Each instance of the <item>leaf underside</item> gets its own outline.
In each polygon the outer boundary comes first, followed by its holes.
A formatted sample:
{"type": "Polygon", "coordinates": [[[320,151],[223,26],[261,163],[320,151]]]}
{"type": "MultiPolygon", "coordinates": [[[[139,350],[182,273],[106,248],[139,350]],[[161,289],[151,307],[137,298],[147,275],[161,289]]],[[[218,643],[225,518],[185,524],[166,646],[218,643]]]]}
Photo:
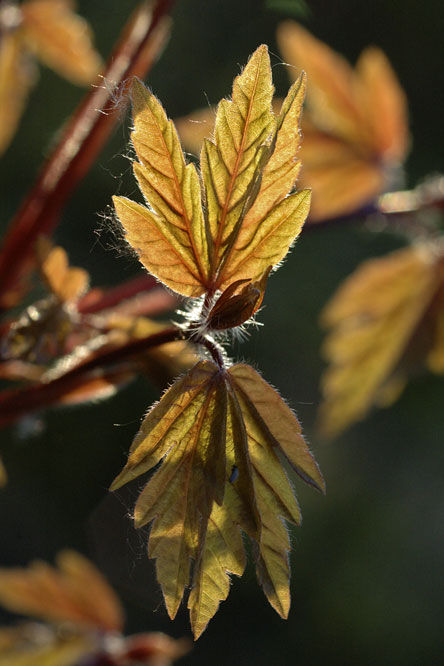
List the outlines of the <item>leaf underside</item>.
{"type": "Polygon", "coordinates": [[[249,366],[240,363],[224,371],[210,361],[200,361],[167,391],[160,402],[148,413],[133,444],[127,464],[112,486],[113,491],[162,462],[139,496],[134,513],[135,524],[139,527],[152,521],[148,548],[149,556],[156,559],[157,577],[162,589],[169,615],[175,617],[186,588],[191,584],[188,606],[193,630],[197,639],[228,594],[231,574],[242,575],[246,563],[241,532],[246,533],[255,543],[258,578],[270,603],[283,618],[287,616],[290,604],[288,555],[289,541],[283,520],[299,524],[301,515],[289,481],[279,458],[281,452],[301,477],[322,491],[324,487],[322,476],[303,439],[298,421],[277,393],[249,366]]]}

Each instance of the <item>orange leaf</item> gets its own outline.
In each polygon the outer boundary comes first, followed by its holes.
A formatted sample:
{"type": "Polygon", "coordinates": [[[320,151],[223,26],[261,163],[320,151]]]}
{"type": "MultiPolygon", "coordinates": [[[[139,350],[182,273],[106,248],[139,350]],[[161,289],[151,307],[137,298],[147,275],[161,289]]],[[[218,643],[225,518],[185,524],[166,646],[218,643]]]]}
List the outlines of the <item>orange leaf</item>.
{"type": "Polygon", "coordinates": [[[94,81],[102,67],[101,58],[93,48],[91,31],[86,21],[72,11],[73,2],[69,0],[29,0],[21,6],[23,17],[23,37],[27,47],[37,55],[40,60],[69,80],[80,85],[87,85],[94,81]]]}
{"type": "Polygon", "coordinates": [[[85,625],[108,631],[121,630],[123,623],[122,609],[118,600],[113,591],[97,569],[81,555],[72,551],[62,551],[57,558],[58,570],[40,561],[32,563],[27,569],[0,569],[0,603],[12,611],[56,622],[69,621],[76,625],[85,625]]]}

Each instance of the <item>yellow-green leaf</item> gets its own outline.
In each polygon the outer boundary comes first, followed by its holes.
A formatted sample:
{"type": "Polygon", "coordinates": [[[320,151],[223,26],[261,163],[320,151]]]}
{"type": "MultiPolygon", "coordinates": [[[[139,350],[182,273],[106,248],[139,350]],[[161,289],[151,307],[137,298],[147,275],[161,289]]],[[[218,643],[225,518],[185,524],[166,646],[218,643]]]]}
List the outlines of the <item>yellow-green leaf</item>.
{"type": "Polygon", "coordinates": [[[201,361],[169,389],[159,403],[149,412],[133,444],[127,465],[111,487],[115,489],[162,462],[139,496],[134,513],[136,527],[152,521],[148,548],[149,556],[156,559],[157,575],[170,616],[174,617],[190,579],[192,588],[188,601],[192,626],[196,638],[200,635],[229,591],[229,573],[241,575],[246,565],[241,533],[245,532],[257,545],[258,577],[270,602],[282,616],[287,616],[290,602],[288,587],[288,537],[281,518],[299,524],[300,512],[290,484],[277,453],[280,449],[303,478],[323,490],[323,479],[306,445],[296,418],[279,396],[253,369],[240,363],[225,371],[209,361],[201,361]],[[191,579],[191,559],[195,562],[191,579]]]}
{"type": "Polygon", "coordinates": [[[320,407],[320,426],[325,435],[334,436],[354,422],[362,418],[374,403],[388,403],[398,396],[411,367],[425,363],[437,316],[436,299],[444,280],[442,248],[436,244],[422,243],[390,254],[386,257],[366,261],[340,287],[322,314],[322,324],[330,329],[324,345],[324,354],[329,364],[322,380],[323,401],[320,407]]]}
{"type": "Polygon", "coordinates": [[[201,157],[202,172],[206,190],[209,228],[213,244],[213,271],[217,270],[226,252],[230,237],[241,219],[258,177],[258,173],[264,157],[264,147],[273,129],[274,118],[271,107],[273,91],[270,62],[266,46],[260,46],[253,55],[244,70],[234,81],[232,99],[220,101],[217,111],[214,132],[214,142],[205,140],[201,157]]]}

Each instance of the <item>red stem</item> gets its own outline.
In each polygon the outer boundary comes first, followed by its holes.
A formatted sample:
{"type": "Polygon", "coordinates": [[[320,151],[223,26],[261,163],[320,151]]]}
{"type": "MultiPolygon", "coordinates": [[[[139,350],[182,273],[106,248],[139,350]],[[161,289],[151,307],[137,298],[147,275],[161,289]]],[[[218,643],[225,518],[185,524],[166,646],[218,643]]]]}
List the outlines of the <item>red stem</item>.
{"type": "Polygon", "coordinates": [[[135,75],[143,77],[150,69],[163,43],[165,34],[163,20],[173,6],[174,0],[157,0],[152,15],[147,4],[143,4],[125,29],[121,39],[108,61],[103,77],[105,84],[91,89],[70,120],[60,142],[42,168],[33,187],[25,199],[9,227],[0,256],[0,311],[11,304],[11,295],[6,294],[15,288],[32,267],[34,243],[39,234],[50,232],[57,223],[63,206],[80,180],[85,176],[120,117],[115,102],[116,93],[126,89],[130,78],[135,75]]]}
{"type": "Polygon", "coordinates": [[[23,388],[17,388],[4,391],[0,394],[0,425],[5,425],[14,421],[31,412],[59,401],[61,397],[70,392],[92,378],[97,370],[101,371],[107,366],[121,363],[151,348],[184,338],[182,331],[175,326],[153,335],[130,342],[122,346],[100,352],[92,358],[81,363],[62,375],[50,381],[23,388]]]}

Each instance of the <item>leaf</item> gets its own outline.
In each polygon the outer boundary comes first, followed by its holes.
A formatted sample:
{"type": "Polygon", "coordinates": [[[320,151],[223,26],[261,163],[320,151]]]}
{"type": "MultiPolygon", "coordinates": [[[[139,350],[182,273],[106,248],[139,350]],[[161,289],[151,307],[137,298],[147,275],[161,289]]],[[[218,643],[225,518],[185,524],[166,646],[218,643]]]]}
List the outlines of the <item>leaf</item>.
{"type": "Polygon", "coordinates": [[[85,20],[73,13],[71,0],[29,0],[18,5],[10,4],[2,16],[2,34],[0,46],[0,154],[7,148],[14,134],[24,109],[28,94],[36,80],[37,71],[34,60],[35,56],[50,67],[73,82],[82,85],[89,85],[98,74],[102,66],[100,55],[93,49],[90,29],[85,20]]]}
{"type": "Polygon", "coordinates": [[[207,326],[209,330],[221,330],[236,327],[241,325],[252,317],[258,310],[262,302],[268,277],[272,266],[269,266],[262,277],[260,281],[251,282],[247,280],[239,280],[231,284],[221,295],[211,309],[207,317],[207,326]],[[242,284],[245,285],[238,293],[236,293],[242,284]]]}
{"type": "Polygon", "coordinates": [[[100,57],[94,49],[92,43],[92,33],[86,21],[72,11],[73,2],[69,0],[29,0],[21,6],[23,18],[23,40],[27,48],[36,54],[40,60],[63,76],[75,83],[82,85],[87,85],[94,81],[103,66],[100,57]]]}
{"type": "Polygon", "coordinates": [[[78,666],[85,659],[92,654],[94,647],[91,637],[62,635],[58,637],[51,634],[47,627],[35,624],[27,623],[17,627],[9,627],[5,629],[0,629],[0,666],[78,666]]]}
{"type": "Polygon", "coordinates": [[[178,137],[172,121],[168,120],[158,100],[146,90],[142,84],[135,79],[132,90],[133,111],[135,128],[132,134],[132,140],[140,163],[134,163],[134,170],[142,191],[149,203],[150,209],[120,197],[113,198],[117,213],[124,227],[127,240],[136,250],[142,263],[169,287],[187,296],[198,296],[203,293],[208,267],[205,261],[205,236],[203,214],[200,202],[200,185],[197,173],[192,164],[186,165],[178,137]]]}
{"type": "Polygon", "coordinates": [[[346,60],[293,21],[285,21],[278,27],[278,42],[284,58],[290,65],[289,74],[293,79],[302,68],[307,72],[309,82],[308,105],[303,124],[304,140],[300,156],[304,166],[301,179],[302,184],[313,188],[313,202],[310,219],[314,221],[350,213],[371,201],[384,190],[406,155],[408,147],[407,112],[406,98],[388,60],[381,50],[374,47],[364,50],[353,70],[346,60]]]}
{"type": "Polygon", "coordinates": [[[290,600],[288,586],[289,573],[287,555],[290,543],[280,518],[299,523],[300,513],[290,485],[277,454],[280,449],[303,479],[324,491],[323,479],[306,445],[296,418],[279,396],[252,368],[239,363],[226,371],[209,361],[201,361],[168,390],[160,401],[148,414],[131,448],[127,465],[111,486],[115,490],[161,463],[139,496],[134,513],[137,528],[152,521],[148,552],[156,561],[157,577],[162,589],[169,614],[174,617],[190,580],[192,559],[194,563],[191,592],[188,601],[192,626],[196,638],[200,635],[229,591],[229,573],[241,575],[246,565],[241,530],[257,542],[259,579],[270,602],[282,616],[287,616],[290,600]]]}
{"type": "Polygon", "coordinates": [[[123,623],[122,608],[114,593],[97,569],[84,557],[73,551],[62,551],[57,558],[58,570],[40,561],[33,562],[28,568],[0,569],[0,603],[11,611],[41,618],[54,622],[63,622],[68,621],[76,625],[84,625],[107,631],[121,630],[123,623]]]}
{"type": "Polygon", "coordinates": [[[234,81],[232,100],[222,100],[217,109],[213,141],[207,140],[202,150],[200,178],[193,164],[186,164],[175,128],[156,99],[137,80],[132,87],[133,110],[135,129],[132,138],[138,159],[134,164],[134,170],[147,205],[143,206],[122,197],[114,197],[116,211],[129,243],[136,251],[142,264],[169,287],[182,295],[193,297],[224,290],[238,280],[259,281],[268,267],[279,264],[300,231],[309,209],[309,191],[289,194],[293,189],[300,167],[297,157],[300,142],[299,121],[305,90],[305,81],[302,77],[291,87],[280,113],[276,118],[271,105],[273,92],[270,63],[267,48],[261,45],[253,54],[244,70],[234,81]]]}
{"type": "Polygon", "coordinates": [[[48,239],[41,237],[37,244],[38,267],[42,278],[48,288],[57,298],[62,303],[77,301],[84,293],[87,289],[89,281],[89,274],[84,269],[69,267],[67,252],[62,248],[58,246],[54,247],[48,239]]]}
{"type": "Polygon", "coordinates": [[[5,33],[1,35],[0,48],[0,155],[7,148],[15,132],[26,102],[28,93],[33,84],[35,77],[35,70],[32,63],[23,52],[19,36],[15,33],[5,33]]]}
{"type": "Polygon", "coordinates": [[[391,253],[386,257],[366,261],[343,284],[322,313],[322,324],[330,330],[324,345],[324,354],[329,364],[322,381],[323,399],[320,409],[320,425],[324,434],[331,437],[337,434],[352,423],[364,417],[371,405],[377,402],[387,403],[397,397],[409,373],[425,362],[428,353],[432,358],[437,349],[431,351],[437,318],[441,310],[440,301],[444,279],[442,248],[433,244],[423,243],[391,253]]]}

